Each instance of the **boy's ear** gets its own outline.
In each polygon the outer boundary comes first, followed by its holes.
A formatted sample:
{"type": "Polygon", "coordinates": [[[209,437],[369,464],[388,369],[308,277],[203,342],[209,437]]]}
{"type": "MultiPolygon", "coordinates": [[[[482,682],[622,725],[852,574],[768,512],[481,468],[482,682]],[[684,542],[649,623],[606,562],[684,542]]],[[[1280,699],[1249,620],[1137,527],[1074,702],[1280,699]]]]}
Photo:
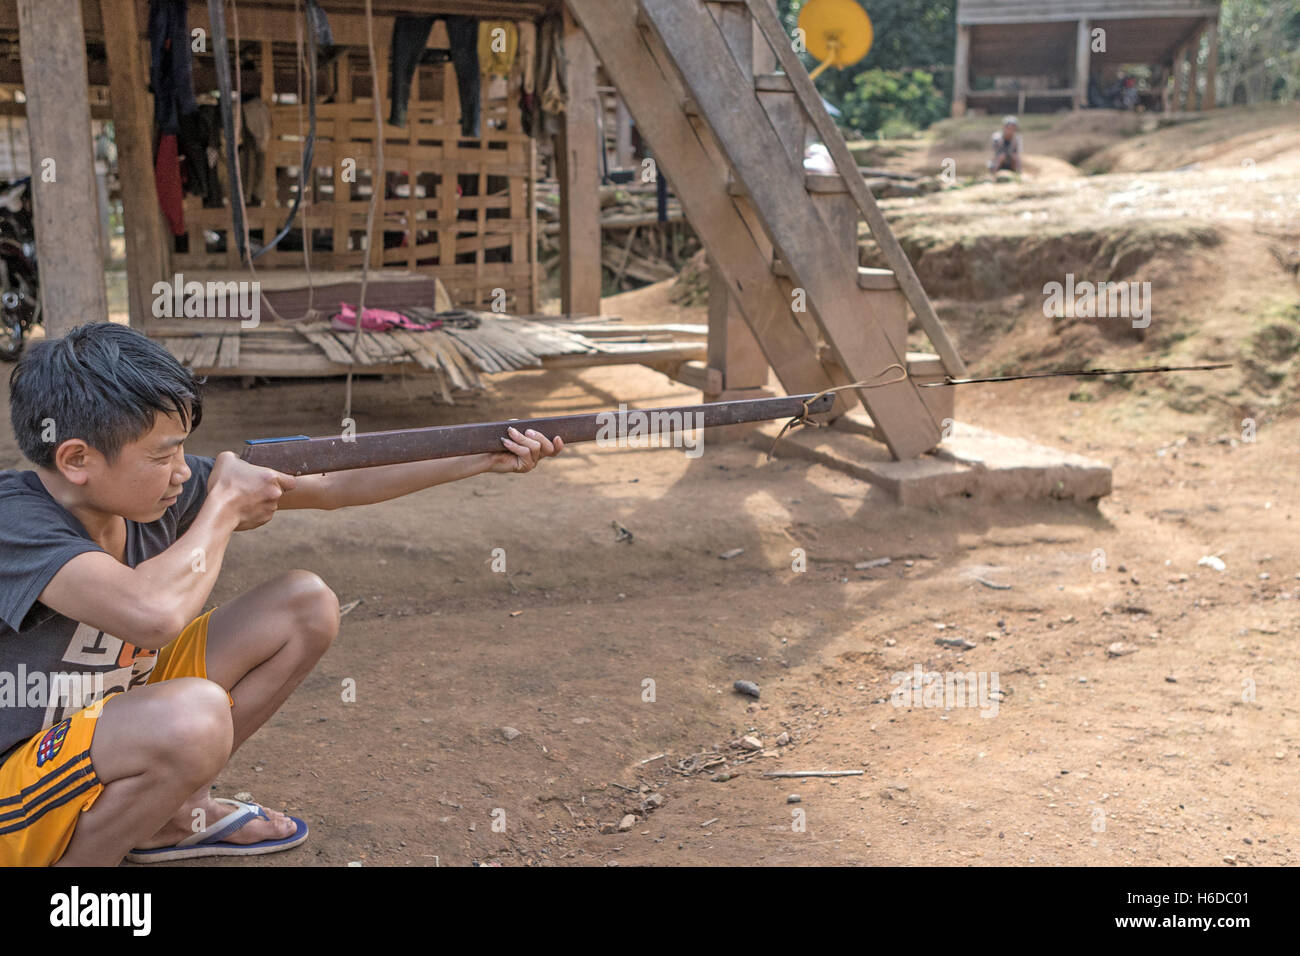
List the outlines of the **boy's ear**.
{"type": "Polygon", "coordinates": [[[103,456],[81,439],[68,439],[60,444],[54,454],[54,466],[66,480],[75,485],[83,485],[89,480],[92,470],[105,463],[103,456]]]}

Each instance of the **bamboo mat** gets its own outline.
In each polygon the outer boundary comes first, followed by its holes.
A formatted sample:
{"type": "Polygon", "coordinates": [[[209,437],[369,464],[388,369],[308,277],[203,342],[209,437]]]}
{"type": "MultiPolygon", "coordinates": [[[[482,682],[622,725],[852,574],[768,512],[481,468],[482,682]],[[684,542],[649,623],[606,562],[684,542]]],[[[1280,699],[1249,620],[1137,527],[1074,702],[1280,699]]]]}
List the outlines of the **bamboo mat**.
{"type": "MultiPolygon", "coordinates": [[[[493,313],[475,313],[481,320],[476,329],[464,329],[448,326],[432,331],[393,330],[384,332],[362,332],[357,344],[356,365],[361,366],[413,361],[423,369],[440,374],[444,390],[475,390],[483,387],[483,375],[541,366],[541,358],[564,354],[585,354],[599,351],[595,345],[580,335],[537,322],[493,313]]],[[[294,326],[300,335],[318,347],[330,360],[339,364],[349,364],[355,332],[351,330],[334,330],[327,321],[294,326]]]]}

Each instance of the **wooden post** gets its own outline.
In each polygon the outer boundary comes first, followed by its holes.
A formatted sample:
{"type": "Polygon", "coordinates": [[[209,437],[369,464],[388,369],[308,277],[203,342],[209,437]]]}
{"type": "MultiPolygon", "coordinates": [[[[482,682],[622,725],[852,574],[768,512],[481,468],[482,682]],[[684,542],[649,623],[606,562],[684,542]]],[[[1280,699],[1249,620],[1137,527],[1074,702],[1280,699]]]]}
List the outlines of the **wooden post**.
{"type": "Polygon", "coordinates": [[[1175,112],[1185,109],[1185,81],[1184,58],[1189,44],[1184,44],[1178,48],[1174,56],[1173,66],[1174,86],[1172,101],[1172,107],[1175,112]]]}
{"type": "MultiPolygon", "coordinates": [[[[274,235],[274,230],[278,226],[277,217],[274,211],[277,204],[277,195],[275,157],[275,147],[273,142],[268,144],[264,160],[263,177],[258,191],[262,200],[263,242],[269,242],[274,235]]],[[[268,111],[274,106],[275,82],[273,48],[271,41],[267,40],[261,43],[260,58],[262,73],[261,78],[260,97],[268,111]]],[[[337,102],[338,93],[336,89],[335,97],[337,102]]]]}
{"type": "Polygon", "coordinates": [[[108,311],[98,216],[97,188],[94,174],[85,41],[80,0],[18,0],[19,33],[30,140],[36,240],[40,264],[43,322],[47,335],[57,337],[86,322],[107,320],[108,311]]]}
{"type": "Polygon", "coordinates": [[[615,161],[617,168],[626,169],[633,165],[634,157],[631,130],[631,117],[625,102],[620,95],[616,95],[616,136],[615,141],[616,157],[615,161]]]}
{"type": "Polygon", "coordinates": [[[955,58],[951,115],[955,117],[963,116],[966,111],[966,102],[969,89],[969,52],[971,27],[960,24],[957,29],[957,41],[955,58]]]}
{"type": "Polygon", "coordinates": [[[1197,82],[1198,78],[1198,63],[1202,30],[1198,30],[1188,45],[1189,57],[1189,65],[1186,110],[1200,110],[1200,99],[1197,82]]]}
{"type": "Polygon", "coordinates": [[[1211,20],[1207,26],[1208,36],[1208,51],[1206,67],[1205,93],[1201,103],[1202,110],[1213,110],[1216,105],[1216,89],[1218,50],[1218,20],[1211,20]]]}
{"type": "MultiPolygon", "coordinates": [[[[145,325],[152,314],[153,284],[166,276],[169,235],[165,229],[154,184],[152,153],[153,123],[148,92],[148,78],[141,44],[129,40],[106,44],[109,85],[119,166],[123,209],[130,323],[139,329],[145,325]]],[[[101,0],[103,16],[123,38],[140,37],[137,5],[131,0],[101,0]]]]}
{"type": "Polygon", "coordinates": [[[1090,72],[1090,27],[1088,19],[1079,19],[1077,26],[1075,61],[1074,108],[1079,109],[1086,107],[1088,100],[1088,87],[1090,72]]]}
{"type": "MultiPolygon", "coordinates": [[[[765,391],[769,376],[768,364],[734,297],[729,292],[725,278],[710,258],[708,267],[709,279],[709,296],[707,365],[721,372],[722,391],[714,393],[704,389],[703,401],[714,401],[766,397],[772,393],[765,391]]],[[[760,36],[756,41],[753,22],[744,4],[719,3],[712,6],[712,13],[742,71],[752,78],[758,49],[770,54],[760,36]]],[[[755,426],[739,426],[718,430],[718,441],[740,440],[753,431],[755,426]]],[[[803,129],[802,116],[798,128],[803,129]]],[[[781,121],[779,114],[773,124],[781,121]]]]}
{"type": "Polygon", "coordinates": [[[767,384],[769,372],[768,364],[753,334],[744,320],[736,300],[728,294],[726,281],[710,259],[709,266],[709,328],[707,348],[707,365],[721,371],[723,391],[716,393],[705,392],[703,401],[713,401],[763,397],[772,393],[763,390],[767,384]]]}
{"type": "Polygon", "coordinates": [[[602,241],[599,194],[599,165],[596,112],[600,107],[596,84],[597,62],[594,49],[566,6],[564,10],[563,44],[566,62],[565,79],[567,98],[557,156],[561,220],[561,309],[566,314],[600,314],[602,241]]]}

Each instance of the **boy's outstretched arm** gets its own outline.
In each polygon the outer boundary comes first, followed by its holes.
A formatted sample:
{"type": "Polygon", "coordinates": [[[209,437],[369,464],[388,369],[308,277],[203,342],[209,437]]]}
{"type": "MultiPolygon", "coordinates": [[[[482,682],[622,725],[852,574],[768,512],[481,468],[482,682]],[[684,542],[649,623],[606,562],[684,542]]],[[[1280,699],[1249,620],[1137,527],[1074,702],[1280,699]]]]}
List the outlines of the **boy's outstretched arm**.
{"type": "Polygon", "coordinates": [[[148,649],[162,648],[201,612],[216,581],[232,532],[258,527],[271,519],[283,494],[294,486],[296,479],[270,469],[247,464],[228,451],[217,458],[209,476],[205,501],[189,529],[162,553],[131,568],[104,551],[85,552],[70,559],[56,572],[37,599],[58,613],[148,649]]]}
{"type": "Polygon", "coordinates": [[[548,439],[534,429],[522,432],[512,426],[502,441],[503,451],[490,454],[473,455],[342,471],[328,474],[299,476],[295,487],[283,494],[277,506],[281,509],[309,509],[330,510],[385,501],[430,487],[488,472],[522,474],[533,470],[542,459],[558,454],[565,447],[561,438],[548,439]]]}

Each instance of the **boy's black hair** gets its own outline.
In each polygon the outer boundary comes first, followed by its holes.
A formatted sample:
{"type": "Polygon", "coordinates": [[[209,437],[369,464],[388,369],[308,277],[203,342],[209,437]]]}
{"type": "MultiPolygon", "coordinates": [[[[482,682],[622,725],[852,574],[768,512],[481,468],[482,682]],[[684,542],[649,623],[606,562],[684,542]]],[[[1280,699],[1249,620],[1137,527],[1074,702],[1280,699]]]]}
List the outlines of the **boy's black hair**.
{"type": "Polygon", "coordinates": [[[124,446],[152,430],[157,413],[177,414],[188,431],[198,427],[202,414],[201,382],[160,345],[139,332],[117,323],[101,322],[78,326],[62,338],[42,340],[29,345],[10,374],[11,425],[21,451],[37,467],[53,468],[55,451],[64,440],[79,438],[113,462],[124,446]]]}

